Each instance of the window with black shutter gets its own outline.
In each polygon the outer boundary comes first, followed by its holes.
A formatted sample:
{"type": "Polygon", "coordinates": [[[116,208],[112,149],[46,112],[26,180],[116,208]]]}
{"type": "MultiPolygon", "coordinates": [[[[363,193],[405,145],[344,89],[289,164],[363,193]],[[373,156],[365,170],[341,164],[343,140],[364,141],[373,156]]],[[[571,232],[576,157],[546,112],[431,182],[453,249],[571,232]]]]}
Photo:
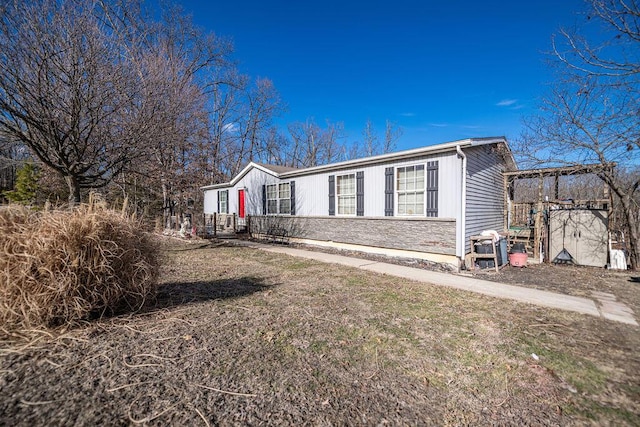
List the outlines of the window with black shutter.
{"type": "Polygon", "coordinates": [[[335,213],[335,176],[331,174],[328,178],[329,188],[329,215],[334,217],[335,213]]]}
{"type": "Polygon", "coordinates": [[[291,200],[290,205],[290,214],[295,216],[296,212],[295,195],[295,181],[291,181],[290,184],[290,196],[291,200]]]}
{"type": "Polygon", "coordinates": [[[365,172],[361,171],[356,173],[356,199],[357,197],[356,203],[357,207],[356,208],[356,212],[357,216],[364,216],[364,173],[365,172]]]}
{"type": "Polygon", "coordinates": [[[426,215],[428,217],[437,217],[438,215],[438,161],[427,162],[427,167],[426,200],[427,198],[426,215]]]}
{"type": "Polygon", "coordinates": [[[385,170],[385,216],[394,216],[394,167],[387,167],[385,170]]]}

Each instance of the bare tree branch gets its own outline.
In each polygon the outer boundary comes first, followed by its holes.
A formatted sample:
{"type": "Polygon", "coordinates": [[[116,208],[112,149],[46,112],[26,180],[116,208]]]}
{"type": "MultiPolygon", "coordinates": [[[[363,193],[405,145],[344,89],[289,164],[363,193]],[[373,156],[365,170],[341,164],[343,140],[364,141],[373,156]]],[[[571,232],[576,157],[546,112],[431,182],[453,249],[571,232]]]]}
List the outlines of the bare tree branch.
{"type": "Polygon", "coordinates": [[[594,42],[578,32],[561,31],[562,49],[556,37],[553,43],[553,56],[559,63],[557,79],[540,106],[540,114],[525,121],[526,130],[520,140],[516,142],[516,153],[529,166],[550,165],[572,165],[589,163],[618,164],[617,169],[603,168],[600,178],[607,184],[615,195],[623,215],[634,268],[640,267],[640,212],[639,208],[640,168],[640,11],[636,0],[591,0],[591,12],[587,17],[590,24],[603,26],[604,30],[597,34],[594,42]]]}

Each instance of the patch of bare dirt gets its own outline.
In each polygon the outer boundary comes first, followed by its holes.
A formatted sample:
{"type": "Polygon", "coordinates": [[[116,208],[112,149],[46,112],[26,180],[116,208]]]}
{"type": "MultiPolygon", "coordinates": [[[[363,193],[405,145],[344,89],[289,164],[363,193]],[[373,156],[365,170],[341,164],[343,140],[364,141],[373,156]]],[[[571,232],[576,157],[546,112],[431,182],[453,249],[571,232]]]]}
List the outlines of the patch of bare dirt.
{"type": "Polygon", "coordinates": [[[103,319],[72,330],[42,333],[26,330],[22,338],[4,336],[0,342],[0,425],[409,425],[582,425],[587,424],[636,425],[640,424],[640,362],[637,356],[640,340],[637,328],[587,316],[513,303],[440,287],[425,285],[353,269],[218,243],[162,240],[164,259],[157,299],[149,302],[142,313],[103,319]]]}
{"type": "Polygon", "coordinates": [[[592,291],[611,293],[618,299],[631,307],[640,315],[640,272],[630,271],[609,270],[601,268],[566,265],[546,264],[530,264],[525,268],[506,266],[498,272],[492,271],[473,272],[477,276],[488,280],[545,290],[577,296],[592,298],[592,291]]]}

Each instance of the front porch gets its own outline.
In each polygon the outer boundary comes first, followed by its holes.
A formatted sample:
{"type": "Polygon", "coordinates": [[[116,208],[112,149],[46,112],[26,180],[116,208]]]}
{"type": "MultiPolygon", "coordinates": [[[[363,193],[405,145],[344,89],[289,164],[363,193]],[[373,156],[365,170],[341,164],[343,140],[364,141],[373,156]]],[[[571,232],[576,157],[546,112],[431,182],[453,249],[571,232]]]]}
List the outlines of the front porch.
{"type": "Polygon", "coordinates": [[[248,230],[247,225],[248,221],[246,217],[240,217],[236,214],[226,214],[215,213],[211,214],[203,214],[203,221],[204,226],[203,230],[202,237],[209,238],[216,237],[233,236],[237,233],[243,233],[248,230]]]}

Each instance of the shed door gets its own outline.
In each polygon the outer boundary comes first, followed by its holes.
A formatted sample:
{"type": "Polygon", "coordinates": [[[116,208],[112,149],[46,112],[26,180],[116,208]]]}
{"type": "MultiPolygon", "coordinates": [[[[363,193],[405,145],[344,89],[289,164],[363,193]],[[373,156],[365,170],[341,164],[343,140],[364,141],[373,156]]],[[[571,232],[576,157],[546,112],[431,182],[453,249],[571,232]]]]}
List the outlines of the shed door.
{"type": "Polygon", "coordinates": [[[243,189],[239,189],[238,191],[238,195],[239,205],[238,203],[239,209],[238,214],[239,218],[245,218],[245,190],[243,189]]]}
{"type": "Polygon", "coordinates": [[[578,211],[575,219],[576,227],[574,231],[577,241],[577,254],[581,265],[585,265],[599,267],[605,267],[607,262],[608,246],[608,212],[601,210],[585,210],[583,211],[578,211]]]}
{"type": "Polygon", "coordinates": [[[550,250],[549,257],[552,261],[564,247],[579,265],[602,267],[606,265],[608,248],[608,220],[607,211],[599,210],[552,210],[550,220],[550,250]]]}

